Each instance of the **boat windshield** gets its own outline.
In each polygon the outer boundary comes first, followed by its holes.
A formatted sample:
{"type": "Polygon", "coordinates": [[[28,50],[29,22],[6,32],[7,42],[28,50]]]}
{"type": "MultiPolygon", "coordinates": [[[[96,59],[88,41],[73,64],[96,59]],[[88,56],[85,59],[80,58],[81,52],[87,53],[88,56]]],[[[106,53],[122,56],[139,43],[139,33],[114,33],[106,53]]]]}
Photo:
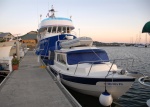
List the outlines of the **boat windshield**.
{"type": "Polygon", "coordinates": [[[104,51],[99,51],[97,52],[80,52],[74,53],[76,52],[70,53],[68,53],[67,56],[67,61],[69,65],[78,64],[79,62],[81,63],[84,62],[82,63],[86,62],[93,63],[94,61],[94,64],[100,64],[102,62],[108,62],[109,60],[109,59],[106,52],[104,51]]]}

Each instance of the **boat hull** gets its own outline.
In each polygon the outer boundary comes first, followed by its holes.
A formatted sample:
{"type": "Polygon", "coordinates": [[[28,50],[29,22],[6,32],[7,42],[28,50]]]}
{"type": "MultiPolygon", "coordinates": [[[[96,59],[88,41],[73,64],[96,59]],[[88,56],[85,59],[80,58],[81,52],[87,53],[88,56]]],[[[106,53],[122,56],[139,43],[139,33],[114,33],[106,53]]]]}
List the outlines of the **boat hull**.
{"type": "MultiPolygon", "coordinates": [[[[89,95],[97,97],[99,97],[101,93],[105,91],[105,84],[106,84],[106,88],[108,92],[112,95],[113,99],[117,99],[121,96],[127,92],[132,85],[135,80],[135,78],[123,78],[125,79],[119,78],[106,78],[108,79],[103,78],[99,78],[85,77],[77,77],[76,75],[74,76],[64,74],[60,73],[59,74],[60,78],[62,83],[65,85],[78,92],[89,95]],[[105,82],[106,80],[106,83],[105,82]]],[[[58,74],[57,71],[52,68],[51,69],[52,73],[56,74],[54,75],[56,76],[58,74]]]]}

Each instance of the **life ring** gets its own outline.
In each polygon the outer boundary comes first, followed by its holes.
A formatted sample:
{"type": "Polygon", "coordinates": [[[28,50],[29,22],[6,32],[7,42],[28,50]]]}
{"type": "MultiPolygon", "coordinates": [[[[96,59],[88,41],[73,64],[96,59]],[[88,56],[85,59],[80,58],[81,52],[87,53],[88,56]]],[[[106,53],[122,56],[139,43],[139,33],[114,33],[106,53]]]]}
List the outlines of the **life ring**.
{"type": "MultiPolygon", "coordinates": [[[[142,76],[144,77],[140,77],[138,80],[140,83],[141,84],[145,86],[150,87],[150,84],[146,84],[144,79],[149,78],[148,76],[142,76]]],[[[150,79],[148,80],[150,83],[150,79]]]]}

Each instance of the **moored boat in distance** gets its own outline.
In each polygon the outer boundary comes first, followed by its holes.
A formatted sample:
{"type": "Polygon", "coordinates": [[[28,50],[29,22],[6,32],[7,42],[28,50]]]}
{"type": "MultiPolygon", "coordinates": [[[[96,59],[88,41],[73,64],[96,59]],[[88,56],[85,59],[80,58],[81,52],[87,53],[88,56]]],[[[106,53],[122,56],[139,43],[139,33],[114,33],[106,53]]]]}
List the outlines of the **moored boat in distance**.
{"type": "Polygon", "coordinates": [[[59,77],[61,82],[74,90],[78,91],[78,92],[94,96],[99,97],[101,93],[105,91],[106,90],[110,93],[114,99],[117,99],[125,93],[132,85],[135,80],[135,77],[131,76],[129,72],[127,70],[119,68],[117,66],[115,63],[116,59],[112,62],[110,61],[106,51],[93,46],[93,42],[91,38],[89,37],[81,37],[77,38],[76,36],[72,34],[74,27],[71,19],[67,18],[57,17],[55,17],[55,11],[53,7],[52,7],[51,11],[50,9],[51,15],[47,18],[43,20],[42,19],[40,26],[38,30],[38,45],[36,50],[36,54],[39,55],[51,70],[51,71],[55,76],[59,77]]]}

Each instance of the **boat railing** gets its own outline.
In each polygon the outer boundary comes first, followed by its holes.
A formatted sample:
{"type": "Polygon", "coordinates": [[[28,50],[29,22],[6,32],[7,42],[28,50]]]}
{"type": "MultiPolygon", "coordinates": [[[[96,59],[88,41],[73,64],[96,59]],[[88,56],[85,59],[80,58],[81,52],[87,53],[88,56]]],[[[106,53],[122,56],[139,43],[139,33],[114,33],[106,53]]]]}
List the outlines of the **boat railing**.
{"type": "Polygon", "coordinates": [[[116,62],[117,60],[120,61],[125,60],[126,61],[126,65],[124,69],[127,70],[127,69],[129,65],[128,61],[129,63],[129,60],[133,61],[131,62],[132,64],[131,65],[133,68],[134,59],[132,58],[127,58],[125,59],[115,59],[111,61],[113,61],[108,72],[106,76],[107,77],[113,66],[116,62]]]}
{"type": "Polygon", "coordinates": [[[91,63],[90,69],[89,70],[87,76],[89,76],[89,75],[94,64],[94,63],[99,62],[103,63],[106,62],[112,62],[110,68],[108,72],[110,72],[112,68],[112,67],[116,62],[117,61],[126,60],[126,65],[125,69],[127,69],[129,65],[129,62],[127,61],[131,60],[132,62],[131,61],[131,66],[133,66],[134,60],[133,58],[128,58],[124,59],[120,59],[108,60],[104,60],[90,61],[82,61],[78,62],[78,63],[75,70],[74,75],[76,74],[78,66],[79,66],[79,64],[87,63],[91,63]]]}

